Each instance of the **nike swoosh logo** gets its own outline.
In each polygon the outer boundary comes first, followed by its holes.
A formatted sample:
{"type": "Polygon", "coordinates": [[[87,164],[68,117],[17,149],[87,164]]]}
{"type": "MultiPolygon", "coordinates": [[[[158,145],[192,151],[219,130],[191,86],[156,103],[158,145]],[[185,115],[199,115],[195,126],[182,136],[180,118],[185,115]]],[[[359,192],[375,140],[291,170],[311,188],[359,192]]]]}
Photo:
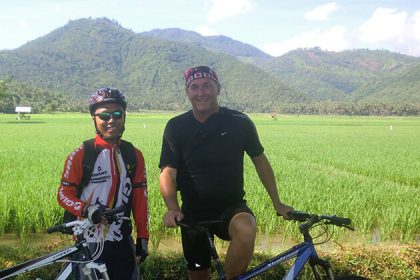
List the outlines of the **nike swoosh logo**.
{"type": "Polygon", "coordinates": [[[227,132],[223,132],[222,131],[221,136],[227,135],[229,133],[227,132]]]}

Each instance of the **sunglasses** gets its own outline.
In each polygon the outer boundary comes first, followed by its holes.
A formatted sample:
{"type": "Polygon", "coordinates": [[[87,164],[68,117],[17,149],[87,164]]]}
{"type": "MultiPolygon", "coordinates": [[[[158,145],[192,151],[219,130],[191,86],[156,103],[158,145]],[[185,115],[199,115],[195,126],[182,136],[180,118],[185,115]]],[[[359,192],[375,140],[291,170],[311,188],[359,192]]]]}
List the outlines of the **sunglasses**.
{"type": "Polygon", "coordinates": [[[121,119],[123,115],[123,112],[121,111],[116,111],[112,112],[103,112],[93,115],[100,117],[98,118],[104,121],[109,121],[111,118],[115,120],[121,119]]]}

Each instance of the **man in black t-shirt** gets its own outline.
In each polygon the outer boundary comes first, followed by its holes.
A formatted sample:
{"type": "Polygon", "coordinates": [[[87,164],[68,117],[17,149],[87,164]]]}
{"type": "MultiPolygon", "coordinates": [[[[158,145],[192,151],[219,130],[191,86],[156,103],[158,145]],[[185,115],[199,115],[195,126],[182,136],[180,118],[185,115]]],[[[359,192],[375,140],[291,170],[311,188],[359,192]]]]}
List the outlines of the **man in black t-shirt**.
{"type": "MultiPolygon", "coordinates": [[[[252,257],[256,233],[256,223],[254,215],[244,199],[243,162],[245,153],[250,157],[264,186],[272,201],[276,212],[286,218],[289,211],[294,209],[282,203],[279,198],[274,173],[261,145],[254,123],[243,113],[218,106],[217,97],[220,93],[220,85],[216,73],[208,66],[198,66],[185,70],[185,83],[186,93],[192,105],[192,110],[175,117],[168,121],[164,132],[160,162],[160,190],[168,210],[164,217],[164,224],[170,227],[176,227],[176,221],[184,220],[194,222],[202,220],[222,220],[221,225],[211,229],[212,233],[225,240],[231,240],[225,262],[225,270],[228,280],[245,271],[252,257]],[[182,207],[178,207],[177,190],[181,193],[182,207]]],[[[211,258],[205,237],[193,235],[182,228],[181,232],[184,255],[187,261],[189,279],[209,279],[211,258]]]]}

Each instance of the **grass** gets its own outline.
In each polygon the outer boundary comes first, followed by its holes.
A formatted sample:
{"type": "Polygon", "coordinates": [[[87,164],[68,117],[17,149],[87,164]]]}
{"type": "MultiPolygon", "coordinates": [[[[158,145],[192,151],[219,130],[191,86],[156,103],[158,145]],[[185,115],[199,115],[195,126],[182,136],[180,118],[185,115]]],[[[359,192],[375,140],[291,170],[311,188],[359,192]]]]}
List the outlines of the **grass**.
{"type": "MultiPolygon", "coordinates": [[[[300,210],[322,214],[335,214],[351,218],[357,232],[337,230],[333,241],[343,244],[343,250],[335,251],[327,250],[326,257],[331,259],[334,269],[338,275],[356,274],[375,279],[415,279],[420,277],[419,266],[419,245],[420,219],[419,215],[420,189],[420,118],[397,118],[314,116],[279,116],[276,122],[266,115],[252,114],[252,118],[256,124],[262,143],[275,171],[282,200],[300,210]]],[[[0,128],[3,134],[0,149],[0,230],[0,269],[56,249],[56,247],[34,246],[34,236],[43,236],[46,228],[61,222],[63,210],[57,205],[56,196],[65,158],[84,140],[95,134],[88,114],[56,114],[52,115],[33,115],[31,121],[16,121],[14,115],[0,115],[0,128]],[[8,237],[13,233],[22,244],[11,246],[8,237]]],[[[184,263],[180,252],[169,254],[164,252],[166,238],[178,240],[178,230],[163,227],[162,218],[165,208],[158,189],[158,165],[162,135],[166,122],[175,113],[143,114],[129,114],[124,137],[142,150],[146,159],[149,188],[151,247],[151,255],[142,268],[146,279],[180,279],[185,273],[184,263]]],[[[279,243],[291,244],[300,240],[296,225],[276,217],[268,197],[260,183],[250,160],[246,158],[245,167],[246,197],[258,220],[258,242],[268,241],[263,250],[258,249],[252,265],[276,252],[273,246],[275,236],[279,243]]],[[[47,268],[30,276],[48,279],[59,268],[47,268]]],[[[286,267],[281,267],[260,279],[271,279],[283,273],[286,267]]],[[[301,278],[307,279],[308,270],[301,278]]]]}
{"type": "MultiPolygon", "coordinates": [[[[266,115],[256,114],[251,116],[255,123],[266,152],[275,171],[282,200],[300,210],[322,214],[333,214],[350,217],[358,231],[355,235],[366,243],[372,243],[390,240],[406,243],[419,241],[420,221],[418,206],[420,199],[420,147],[420,118],[395,118],[316,116],[279,116],[277,122],[266,115]]],[[[0,128],[3,134],[0,154],[0,234],[13,232],[23,240],[28,233],[42,232],[48,227],[61,222],[62,210],[55,200],[65,157],[84,140],[94,135],[93,125],[87,114],[32,115],[31,121],[16,121],[14,115],[0,115],[0,128]]],[[[158,189],[158,164],[163,130],[166,122],[174,113],[128,114],[124,138],[139,147],[145,155],[149,187],[150,217],[150,230],[153,244],[157,249],[160,239],[167,235],[176,235],[178,231],[163,227],[162,218],[165,208],[158,189]]],[[[246,197],[258,220],[259,234],[279,234],[297,239],[298,235],[295,224],[283,221],[277,217],[249,159],[245,160],[246,197]]],[[[337,239],[352,239],[343,231],[339,231],[337,239]]]]}
{"type": "MultiPolygon", "coordinates": [[[[320,256],[330,260],[334,273],[335,277],[361,276],[371,280],[380,279],[388,279],[392,280],[401,279],[418,279],[420,276],[420,246],[410,245],[403,246],[376,247],[362,247],[346,246],[340,250],[336,250],[327,253],[320,251],[320,256]]],[[[144,280],[167,280],[186,279],[186,275],[185,262],[180,252],[154,252],[147,259],[140,267],[144,280]]],[[[0,267],[8,267],[12,265],[58,249],[61,245],[53,244],[50,246],[22,246],[18,248],[11,248],[7,246],[0,246],[0,267]]],[[[44,279],[53,279],[60,270],[62,264],[56,264],[33,271],[20,276],[15,279],[33,279],[37,277],[44,279]]],[[[291,264],[287,263],[275,267],[255,278],[262,280],[280,279],[285,273],[291,264]]],[[[256,253],[249,267],[253,267],[270,258],[269,254],[256,253]]],[[[307,264],[299,277],[300,280],[313,279],[309,266],[307,264]]],[[[213,279],[216,279],[216,271],[213,271],[213,279]]],[[[221,254],[222,261],[225,255],[221,254]]]]}

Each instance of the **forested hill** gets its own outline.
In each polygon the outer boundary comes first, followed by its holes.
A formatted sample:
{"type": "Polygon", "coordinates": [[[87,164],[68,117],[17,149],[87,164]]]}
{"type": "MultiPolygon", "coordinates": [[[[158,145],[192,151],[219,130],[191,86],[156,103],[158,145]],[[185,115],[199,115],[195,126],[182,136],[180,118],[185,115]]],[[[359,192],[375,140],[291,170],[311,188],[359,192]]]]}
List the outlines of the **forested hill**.
{"type": "Polygon", "coordinates": [[[183,72],[189,66],[205,64],[215,68],[219,74],[222,85],[221,102],[226,105],[249,111],[270,111],[273,103],[280,101],[295,102],[304,98],[292,89],[286,86],[276,78],[269,75],[253,65],[243,63],[234,57],[216,52],[191,44],[140,36],[122,27],[117,23],[107,19],[82,19],[70,22],[65,26],[54,31],[15,50],[0,52],[0,77],[10,77],[15,80],[71,97],[86,98],[87,94],[98,87],[108,86],[117,88],[126,93],[129,101],[129,109],[134,110],[145,109],[180,110],[188,106],[183,87],[183,72]]]}
{"type": "Polygon", "coordinates": [[[391,101],[405,100],[409,102],[420,102],[420,76],[415,77],[414,72],[418,73],[420,62],[419,58],[382,50],[372,51],[363,49],[339,52],[329,52],[323,51],[318,48],[302,49],[295,50],[261,65],[261,68],[286,82],[291,86],[310,95],[311,99],[320,100],[328,99],[332,100],[373,101],[391,101]]]}
{"type": "Polygon", "coordinates": [[[291,108],[304,108],[327,102],[338,102],[342,104],[374,102],[393,106],[402,104],[420,104],[419,59],[384,51],[355,50],[337,53],[313,49],[296,50],[279,57],[272,57],[254,47],[223,36],[202,36],[194,32],[177,29],[154,30],[137,34],[106,18],[74,20],[48,34],[13,50],[0,51],[0,81],[8,87],[8,98],[0,97],[0,112],[12,111],[15,105],[30,105],[36,99],[35,109],[44,110],[41,96],[48,96],[49,103],[55,95],[59,101],[48,107],[57,110],[80,110],[84,108],[88,93],[97,88],[106,86],[118,88],[128,96],[130,110],[152,109],[161,110],[184,110],[188,105],[183,89],[183,71],[189,66],[204,64],[215,68],[221,81],[222,89],[220,100],[223,105],[250,112],[287,111],[291,108]]]}
{"type": "Polygon", "coordinates": [[[228,37],[220,35],[214,36],[203,36],[196,32],[183,30],[178,28],[169,28],[167,29],[154,29],[147,32],[139,33],[140,36],[158,38],[167,40],[176,41],[192,44],[211,50],[227,54],[228,55],[233,56],[244,62],[248,63],[259,64],[269,61],[274,58],[255,47],[232,39],[228,37]]]}

